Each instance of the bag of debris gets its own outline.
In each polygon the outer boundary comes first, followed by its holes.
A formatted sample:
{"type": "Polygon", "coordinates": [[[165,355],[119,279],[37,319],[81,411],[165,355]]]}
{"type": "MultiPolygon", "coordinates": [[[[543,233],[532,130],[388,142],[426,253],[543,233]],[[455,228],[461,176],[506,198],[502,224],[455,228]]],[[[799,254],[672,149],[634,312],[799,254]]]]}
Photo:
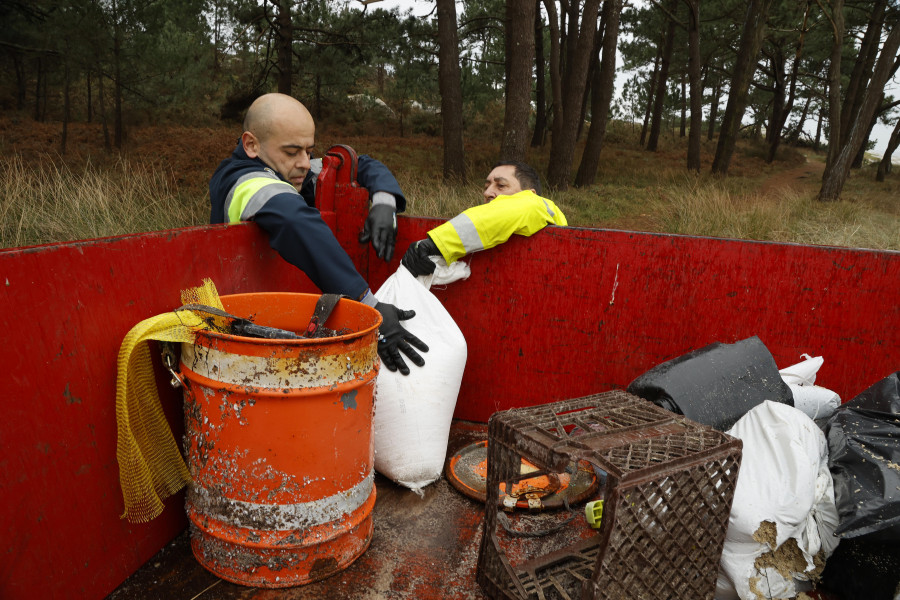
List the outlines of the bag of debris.
{"type": "Polygon", "coordinates": [[[838,408],[826,425],[825,432],[830,453],[829,465],[834,482],[835,495],[840,521],[837,534],[846,539],[864,535],[888,541],[900,541],[900,424],[900,371],[883,379],[838,408]]]}
{"type": "Polygon", "coordinates": [[[752,408],[767,400],[793,406],[793,397],[790,389],[780,376],[774,359],[759,337],[754,336],[731,344],[717,342],[661,364],[641,375],[629,384],[627,392],[644,398],[666,409],[721,431],[727,430],[752,408]]]}
{"type": "Polygon", "coordinates": [[[823,357],[812,357],[807,354],[803,354],[804,361],[779,370],[781,377],[791,390],[795,406],[813,419],[822,422],[833,414],[840,404],[840,396],[835,392],[815,384],[816,374],[825,361],[823,357]]]}
{"type": "Polygon", "coordinates": [[[839,539],[832,535],[838,523],[831,477],[827,465],[827,449],[824,434],[810,418],[797,409],[780,403],[766,401],[749,411],[727,433],[743,441],[742,460],[720,564],[716,595],[716,600],[755,600],[759,598],[791,598],[810,588],[809,581],[817,576],[826,560],[836,548],[839,539]]]}
{"type": "Polygon", "coordinates": [[[374,429],[375,470],[397,483],[418,492],[441,476],[446,456],[450,428],[467,356],[467,345],[462,332],[438,299],[404,267],[400,266],[375,294],[379,300],[416,313],[416,317],[402,322],[403,326],[429,346],[423,367],[412,367],[408,376],[381,368],[376,379],[374,429]]]}

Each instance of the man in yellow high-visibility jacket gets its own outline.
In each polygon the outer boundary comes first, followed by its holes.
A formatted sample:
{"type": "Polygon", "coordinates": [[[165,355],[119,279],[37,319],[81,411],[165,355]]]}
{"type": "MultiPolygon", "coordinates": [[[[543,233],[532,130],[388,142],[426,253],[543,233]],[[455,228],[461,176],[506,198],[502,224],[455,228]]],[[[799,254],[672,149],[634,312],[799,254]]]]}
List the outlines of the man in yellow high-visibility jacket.
{"type": "Polygon", "coordinates": [[[533,168],[519,161],[501,161],[493,169],[486,179],[483,193],[484,203],[466,210],[452,219],[428,232],[426,238],[410,245],[402,260],[402,264],[415,276],[431,274],[436,264],[428,257],[440,255],[450,264],[470,253],[491,248],[505,242],[513,234],[530,236],[549,225],[567,226],[567,220],[561,210],[550,200],[540,196],[541,187],[539,177],[533,168]]]}

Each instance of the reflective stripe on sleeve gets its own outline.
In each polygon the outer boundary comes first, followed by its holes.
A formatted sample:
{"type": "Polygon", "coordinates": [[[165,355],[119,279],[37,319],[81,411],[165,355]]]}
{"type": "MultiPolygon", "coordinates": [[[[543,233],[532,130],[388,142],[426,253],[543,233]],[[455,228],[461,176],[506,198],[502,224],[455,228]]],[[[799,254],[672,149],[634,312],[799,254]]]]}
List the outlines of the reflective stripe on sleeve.
{"type": "Polygon", "coordinates": [[[228,223],[236,223],[251,219],[262,206],[270,199],[276,195],[291,192],[300,195],[292,185],[279,179],[276,175],[263,171],[248,174],[238,179],[226,198],[225,211],[228,223]]]}
{"type": "Polygon", "coordinates": [[[549,203],[546,199],[542,198],[541,199],[543,202],[548,214],[553,218],[556,216],[549,203]]]}
{"type": "Polygon", "coordinates": [[[466,254],[484,249],[484,245],[473,221],[465,213],[461,213],[449,221],[458,235],[466,254]]]}

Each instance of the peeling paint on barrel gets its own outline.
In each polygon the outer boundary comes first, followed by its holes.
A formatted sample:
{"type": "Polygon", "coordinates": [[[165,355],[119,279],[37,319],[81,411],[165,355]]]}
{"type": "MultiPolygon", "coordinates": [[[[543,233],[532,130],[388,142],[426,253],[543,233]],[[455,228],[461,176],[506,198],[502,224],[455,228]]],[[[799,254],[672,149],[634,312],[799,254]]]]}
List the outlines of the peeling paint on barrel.
{"type": "Polygon", "coordinates": [[[348,566],[369,546],[373,529],[371,514],[375,499],[372,432],[375,377],[377,373],[377,312],[360,304],[361,310],[370,310],[369,325],[355,339],[307,340],[308,344],[243,338],[218,334],[198,335],[195,343],[182,345],[182,372],[187,382],[185,393],[185,438],[192,479],[185,502],[192,529],[192,547],[198,562],[221,578],[241,584],[273,588],[299,585],[320,579],[348,566]]]}

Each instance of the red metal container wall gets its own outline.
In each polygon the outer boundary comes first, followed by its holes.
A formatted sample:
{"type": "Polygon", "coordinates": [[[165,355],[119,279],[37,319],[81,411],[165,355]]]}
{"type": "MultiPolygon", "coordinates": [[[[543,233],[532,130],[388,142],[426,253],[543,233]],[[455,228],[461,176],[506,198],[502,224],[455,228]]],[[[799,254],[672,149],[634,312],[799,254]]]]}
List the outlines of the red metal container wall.
{"type": "MultiPolygon", "coordinates": [[[[435,291],[465,333],[470,353],[455,416],[484,422],[497,409],[538,404],[622,387],[656,364],[715,341],[730,342],[758,334],[781,367],[799,361],[801,352],[826,357],[817,382],[838,392],[846,400],[900,367],[900,348],[893,337],[900,326],[900,253],[736,241],[572,228],[550,228],[528,239],[516,238],[501,247],[471,256],[472,277],[435,291]]],[[[5,561],[0,573],[0,597],[99,598],[107,594],[186,526],[182,496],[170,500],[163,516],[147,525],[133,525],[119,519],[123,509],[115,453],[115,360],[122,338],[136,322],[176,307],[179,292],[211,276],[222,294],[263,291],[316,291],[308,280],[270,250],[266,237],[252,225],[198,228],[0,252],[0,304],[5,318],[0,436],[4,510],[0,522],[5,561]]],[[[395,270],[409,242],[422,238],[439,220],[400,218],[396,258],[387,266],[355,240],[366,213],[356,210],[354,218],[340,220],[338,239],[360,260],[374,290],[395,270]]],[[[170,407],[177,438],[180,434],[181,401],[160,376],[163,405],[170,407]]]]}
{"type": "MultiPolygon", "coordinates": [[[[660,363],[716,341],[729,343],[758,334],[781,368],[802,360],[801,353],[825,357],[816,383],[834,390],[846,401],[900,367],[900,346],[894,337],[900,323],[900,253],[590,229],[550,227],[528,239],[515,236],[504,246],[466,257],[473,271],[470,278],[433,291],[439,297],[465,334],[469,352],[455,417],[484,422],[497,410],[534,405],[625,387],[637,376],[660,363]]],[[[400,258],[410,242],[420,239],[441,221],[430,219],[401,219],[397,253],[400,258]]],[[[369,270],[373,289],[396,269],[397,259],[387,266],[369,253],[369,270]]]]}
{"type": "MultiPolygon", "coordinates": [[[[273,290],[312,292],[315,286],[271,250],[265,235],[252,225],[203,227],[64,244],[0,251],[0,307],[3,315],[2,358],[5,374],[0,380],[0,477],[2,560],[0,571],[0,598],[103,598],[186,527],[183,493],[169,499],[164,514],[148,524],[131,524],[120,518],[124,510],[116,454],[116,359],[123,337],[138,321],[178,307],[180,290],[199,285],[204,277],[212,277],[222,294],[273,290]]],[[[180,441],[183,424],[181,392],[168,386],[168,378],[160,376],[158,388],[176,437],[180,441]]]]}

